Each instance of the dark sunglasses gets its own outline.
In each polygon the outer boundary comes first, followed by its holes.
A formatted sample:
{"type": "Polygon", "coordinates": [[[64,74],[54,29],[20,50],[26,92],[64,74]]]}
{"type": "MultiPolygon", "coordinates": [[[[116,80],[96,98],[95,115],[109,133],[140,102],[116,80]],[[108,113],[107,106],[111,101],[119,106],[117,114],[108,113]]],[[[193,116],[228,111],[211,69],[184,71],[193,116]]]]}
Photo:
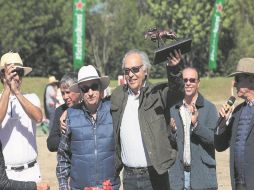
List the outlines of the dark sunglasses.
{"type": "Polygon", "coordinates": [[[248,77],[248,75],[242,74],[238,75],[236,75],[234,79],[235,82],[238,83],[244,78],[248,77]]]}
{"type": "Polygon", "coordinates": [[[195,78],[185,78],[183,79],[184,83],[187,83],[189,81],[191,83],[195,83],[199,80],[195,78]]]}
{"type": "Polygon", "coordinates": [[[19,77],[23,77],[24,75],[24,69],[17,68],[15,69],[11,72],[16,72],[19,77]]]}
{"type": "Polygon", "coordinates": [[[134,73],[138,73],[140,69],[143,65],[138,66],[129,68],[125,68],[123,69],[124,75],[129,75],[130,71],[134,74],[134,73]]]}
{"type": "Polygon", "coordinates": [[[97,83],[93,83],[92,85],[88,86],[80,86],[80,88],[83,93],[87,93],[90,89],[93,91],[99,91],[100,89],[100,85],[97,83]]]}

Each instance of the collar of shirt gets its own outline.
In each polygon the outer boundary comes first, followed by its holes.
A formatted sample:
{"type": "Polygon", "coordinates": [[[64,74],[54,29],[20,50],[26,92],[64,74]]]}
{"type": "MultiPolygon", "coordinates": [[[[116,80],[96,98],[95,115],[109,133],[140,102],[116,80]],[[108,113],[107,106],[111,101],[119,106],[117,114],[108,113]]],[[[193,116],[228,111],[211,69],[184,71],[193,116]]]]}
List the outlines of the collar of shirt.
{"type": "MultiPolygon", "coordinates": [[[[183,101],[183,105],[187,108],[189,108],[189,106],[186,102],[184,98],[183,101]]],[[[195,95],[193,103],[194,101],[195,105],[198,97],[198,93],[197,95],[195,95]]]]}

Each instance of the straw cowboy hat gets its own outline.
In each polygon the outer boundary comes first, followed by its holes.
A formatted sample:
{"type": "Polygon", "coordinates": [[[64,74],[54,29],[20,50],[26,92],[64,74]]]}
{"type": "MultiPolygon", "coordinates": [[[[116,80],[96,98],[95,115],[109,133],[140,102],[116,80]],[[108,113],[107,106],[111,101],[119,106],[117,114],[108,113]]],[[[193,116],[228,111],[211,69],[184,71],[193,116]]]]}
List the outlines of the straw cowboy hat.
{"type": "Polygon", "coordinates": [[[237,65],[236,72],[234,72],[227,76],[230,77],[241,74],[254,75],[254,58],[243,58],[241,59],[240,59],[237,65]]]}
{"type": "Polygon", "coordinates": [[[21,68],[24,69],[24,76],[28,74],[32,71],[32,68],[30,67],[25,67],[24,68],[23,63],[21,59],[19,54],[18,53],[8,52],[9,53],[5,53],[1,58],[0,66],[0,70],[4,69],[6,64],[8,65],[9,64],[15,64],[13,65],[17,68],[21,68]]]}
{"type": "Polygon", "coordinates": [[[89,66],[85,66],[81,67],[78,73],[78,82],[72,85],[69,89],[74,92],[80,92],[79,84],[84,83],[91,80],[96,80],[96,79],[100,80],[101,84],[102,91],[103,90],[105,90],[108,86],[110,82],[109,78],[110,77],[106,76],[99,77],[99,75],[95,68],[91,65],[87,65],[89,66]]]}
{"type": "Polygon", "coordinates": [[[59,81],[54,77],[56,76],[50,76],[48,79],[48,84],[58,83],[59,81]]]}

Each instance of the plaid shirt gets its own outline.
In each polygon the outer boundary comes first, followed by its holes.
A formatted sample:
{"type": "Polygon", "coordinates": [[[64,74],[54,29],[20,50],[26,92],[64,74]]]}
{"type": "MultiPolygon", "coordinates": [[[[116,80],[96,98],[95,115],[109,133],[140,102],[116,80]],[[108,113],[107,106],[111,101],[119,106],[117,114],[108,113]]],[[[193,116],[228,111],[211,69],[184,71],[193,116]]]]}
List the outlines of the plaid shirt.
{"type": "Polygon", "coordinates": [[[71,133],[69,127],[67,126],[65,134],[62,134],[60,142],[58,149],[57,156],[57,161],[58,161],[56,169],[56,174],[58,179],[59,185],[59,190],[68,190],[70,189],[68,183],[69,175],[70,177],[71,164],[70,159],[71,161],[71,152],[70,148],[71,140],[71,133]]]}

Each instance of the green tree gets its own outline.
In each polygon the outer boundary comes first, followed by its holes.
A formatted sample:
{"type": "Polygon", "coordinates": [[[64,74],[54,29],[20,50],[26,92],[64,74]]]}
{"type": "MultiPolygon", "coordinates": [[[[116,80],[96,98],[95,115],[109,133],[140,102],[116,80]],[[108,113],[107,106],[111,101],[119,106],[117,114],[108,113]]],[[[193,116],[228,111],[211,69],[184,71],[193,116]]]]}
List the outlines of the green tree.
{"type": "Polygon", "coordinates": [[[121,61],[125,53],[129,50],[135,48],[141,49],[147,51],[147,46],[151,45],[146,41],[144,39],[144,32],[146,28],[150,26],[151,19],[147,16],[142,14],[137,7],[138,7],[138,3],[134,0],[127,1],[125,0],[110,0],[103,2],[99,2],[101,5],[101,9],[97,11],[95,15],[94,12],[88,12],[87,21],[88,38],[87,47],[87,57],[86,59],[89,64],[93,64],[97,66],[101,72],[111,76],[112,78],[116,78],[117,74],[121,74],[121,61]]]}
{"type": "Polygon", "coordinates": [[[226,49],[222,52],[227,55],[225,57],[224,63],[221,64],[221,70],[224,75],[231,73],[236,67],[236,65],[240,58],[245,57],[253,57],[254,47],[254,5],[252,0],[248,0],[244,1],[244,3],[236,0],[228,1],[227,7],[225,7],[225,24],[223,32],[223,37],[224,37],[221,49],[226,49]]]}
{"type": "Polygon", "coordinates": [[[151,14],[153,18],[156,18],[156,25],[162,28],[169,28],[173,30],[177,33],[178,38],[185,38],[192,37],[192,51],[184,55],[184,61],[186,65],[195,66],[199,68],[200,72],[204,75],[208,70],[208,57],[209,49],[210,19],[212,11],[213,5],[213,1],[184,0],[172,1],[147,0],[150,9],[149,14],[151,14]]]}
{"type": "Polygon", "coordinates": [[[71,69],[72,52],[71,37],[71,25],[72,19],[71,15],[72,9],[72,1],[56,0],[58,1],[50,0],[46,2],[33,0],[27,1],[18,0],[14,1],[8,1],[0,0],[0,14],[2,27],[0,31],[0,41],[2,54],[10,50],[17,51],[21,54],[24,64],[33,67],[33,71],[30,75],[42,76],[53,75],[60,76],[65,72],[71,69]]]}

